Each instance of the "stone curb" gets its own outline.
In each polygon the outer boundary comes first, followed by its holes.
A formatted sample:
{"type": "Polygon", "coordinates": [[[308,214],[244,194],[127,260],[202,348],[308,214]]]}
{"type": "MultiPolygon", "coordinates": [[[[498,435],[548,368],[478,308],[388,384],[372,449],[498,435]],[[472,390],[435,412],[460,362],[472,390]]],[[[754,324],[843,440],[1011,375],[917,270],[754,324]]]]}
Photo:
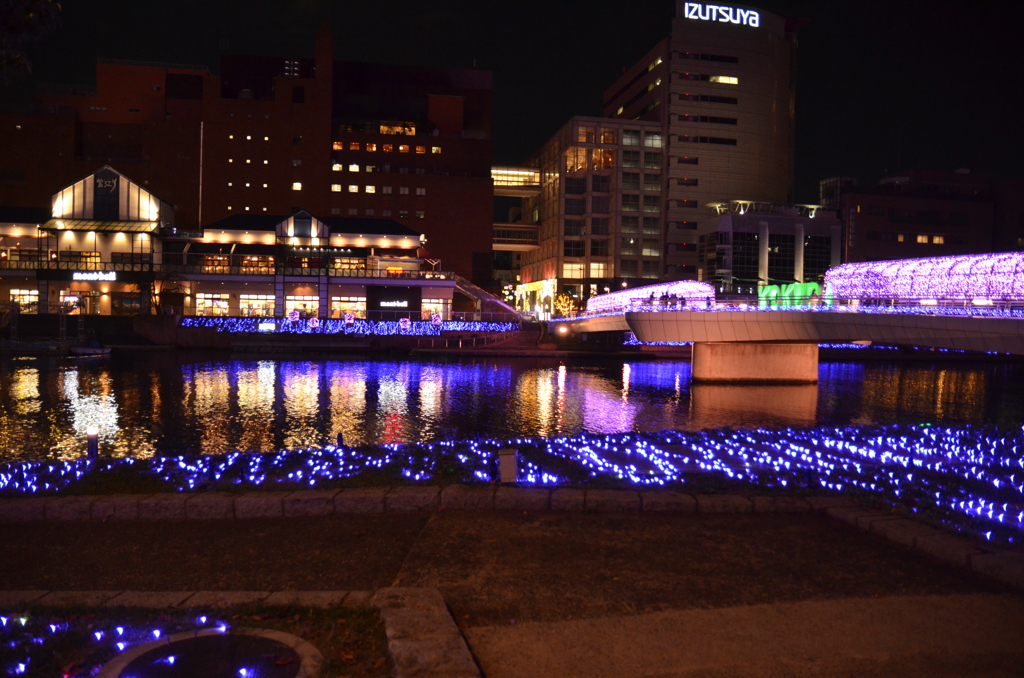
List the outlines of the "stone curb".
{"type": "MultiPolygon", "coordinates": [[[[830,517],[847,523],[862,530],[874,533],[891,541],[960,567],[965,567],[984,577],[1024,591],[1024,553],[1007,552],[970,543],[959,535],[930,526],[912,519],[891,514],[857,508],[842,504],[828,506],[825,511],[830,517]]],[[[813,498],[808,501],[814,505],[813,498]]]]}
{"type": "Polygon", "coordinates": [[[787,497],[724,495],[691,495],[668,490],[626,490],[526,487],[503,485],[451,485],[442,489],[437,486],[406,486],[359,488],[336,490],[258,491],[237,495],[221,492],[182,493],[162,493],[143,495],[68,496],[16,498],[0,498],[0,523],[129,520],[240,520],[366,513],[394,513],[459,510],[582,511],[631,513],[642,512],[716,513],[861,511],[851,498],[838,496],[799,498],[787,497]]]}
{"type": "Polygon", "coordinates": [[[196,606],[215,608],[246,604],[259,604],[273,606],[295,606],[325,608],[334,606],[357,607],[370,607],[371,591],[298,591],[290,590],[273,592],[265,591],[28,591],[0,591],[0,612],[7,611],[16,606],[24,605],[109,607],[127,607],[153,609],[185,609],[196,606]]]}

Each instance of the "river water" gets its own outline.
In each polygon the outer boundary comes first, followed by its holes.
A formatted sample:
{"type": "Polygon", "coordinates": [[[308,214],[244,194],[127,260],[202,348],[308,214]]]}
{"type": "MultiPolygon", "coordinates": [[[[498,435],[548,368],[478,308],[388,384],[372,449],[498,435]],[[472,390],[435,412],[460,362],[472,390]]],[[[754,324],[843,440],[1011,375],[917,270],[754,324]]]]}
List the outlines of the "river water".
{"type": "Polygon", "coordinates": [[[817,386],[716,386],[692,384],[689,361],[479,359],[275,358],[206,353],[162,352],[92,360],[41,358],[0,359],[0,460],[74,458],[84,454],[87,427],[99,427],[101,454],[142,457],[186,451],[216,453],[238,450],[268,451],[332,444],[340,432],[346,445],[464,439],[729,427],[778,427],[860,423],[972,423],[1019,427],[1024,421],[1024,364],[973,361],[822,363],[817,386]]]}

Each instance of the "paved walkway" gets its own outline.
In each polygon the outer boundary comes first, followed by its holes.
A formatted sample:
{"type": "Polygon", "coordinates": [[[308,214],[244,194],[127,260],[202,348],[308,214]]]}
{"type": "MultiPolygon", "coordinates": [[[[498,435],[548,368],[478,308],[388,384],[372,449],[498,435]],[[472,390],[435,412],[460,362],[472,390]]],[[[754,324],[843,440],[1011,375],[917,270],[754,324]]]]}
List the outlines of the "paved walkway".
{"type": "Polygon", "coordinates": [[[0,581],[3,589],[106,591],[370,591],[390,586],[438,588],[488,678],[520,676],[643,676],[647,678],[738,676],[1007,676],[1024,674],[1024,595],[956,566],[822,514],[611,513],[489,510],[222,520],[42,521],[0,524],[0,581]]]}
{"type": "Polygon", "coordinates": [[[1024,600],[1018,595],[968,594],[851,599],[734,607],[708,610],[675,610],[646,614],[549,623],[530,623],[507,627],[478,627],[464,631],[486,678],[652,678],[776,676],[912,676],[1024,676],[1024,600]]]}

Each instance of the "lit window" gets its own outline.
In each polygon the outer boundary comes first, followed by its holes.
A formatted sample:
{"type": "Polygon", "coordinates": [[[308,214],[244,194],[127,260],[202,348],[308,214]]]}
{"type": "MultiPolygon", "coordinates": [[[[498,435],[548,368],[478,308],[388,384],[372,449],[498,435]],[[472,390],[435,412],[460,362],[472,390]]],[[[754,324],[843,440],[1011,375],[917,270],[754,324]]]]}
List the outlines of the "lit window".
{"type": "Polygon", "coordinates": [[[731,76],[722,76],[714,75],[709,78],[710,82],[714,82],[719,83],[737,85],[738,83],[738,78],[731,76]]]}
{"type": "Polygon", "coordinates": [[[250,183],[246,182],[248,183],[245,183],[245,187],[250,187],[250,183]]]}
{"type": "Polygon", "coordinates": [[[628,146],[640,146],[640,130],[623,130],[623,145],[628,146]]]}
{"type": "Polygon", "coordinates": [[[565,263],[563,266],[563,278],[580,279],[584,277],[584,264],[580,263],[565,263]]]}
{"type": "Polygon", "coordinates": [[[417,211],[416,214],[416,218],[421,218],[419,219],[425,218],[425,212],[423,211],[417,211]]]}
{"type": "Polygon", "coordinates": [[[400,187],[399,190],[399,194],[402,195],[409,195],[409,188],[407,187],[400,187]]]}
{"type": "Polygon", "coordinates": [[[360,150],[360,143],[358,142],[350,142],[349,146],[349,150],[353,150],[357,151],[360,150]]]}
{"type": "Polygon", "coordinates": [[[377,144],[375,143],[367,143],[365,149],[366,151],[371,152],[376,152],[377,150],[377,144]]]}
{"type": "Polygon", "coordinates": [[[268,186],[268,184],[264,183],[263,186],[263,188],[267,188],[268,186]]]}
{"type": "Polygon", "coordinates": [[[297,191],[298,191],[302,190],[302,186],[301,182],[293,182],[292,186],[292,190],[297,191]]]}
{"type": "Polygon", "coordinates": [[[269,136],[264,136],[264,141],[269,141],[269,136]]]}
{"type": "Polygon", "coordinates": [[[645,147],[656,148],[662,148],[662,137],[660,133],[653,133],[649,132],[645,134],[644,143],[645,147]]]}
{"type": "Polygon", "coordinates": [[[233,182],[228,182],[227,186],[231,187],[233,186],[233,182]]]}
{"type": "Polygon", "coordinates": [[[388,195],[392,194],[392,187],[390,186],[383,186],[382,189],[382,193],[388,195]]]}
{"type": "Polygon", "coordinates": [[[897,235],[897,241],[900,242],[904,242],[905,238],[904,233],[903,235],[902,233],[897,235]]]}
{"type": "Polygon", "coordinates": [[[441,147],[434,146],[432,147],[431,148],[431,153],[434,154],[440,154],[441,152],[441,147]]]}
{"type": "Polygon", "coordinates": [[[942,235],[936,235],[932,237],[932,243],[935,244],[944,244],[944,236],[942,235]]]}
{"type": "Polygon", "coordinates": [[[358,193],[359,189],[358,185],[349,185],[348,188],[348,192],[351,193],[358,193]]]}
{"type": "Polygon", "coordinates": [[[361,167],[357,164],[350,164],[347,169],[351,172],[359,172],[361,167]]]}
{"type": "Polygon", "coordinates": [[[365,165],[365,170],[367,173],[374,172],[375,170],[375,166],[371,165],[367,165],[366,167],[365,165]]]}
{"type": "Polygon", "coordinates": [[[920,235],[920,234],[916,236],[916,241],[917,243],[926,244],[928,243],[928,236],[926,235],[920,235]]]}
{"type": "Polygon", "coordinates": [[[262,211],[266,212],[267,211],[267,207],[263,207],[262,210],[262,211]]]}
{"type": "Polygon", "coordinates": [[[404,145],[399,145],[399,152],[402,153],[407,153],[411,150],[409,145],[405,145],[403,144],[404,145]]]}
{"type": "Polygon", "coordinates": [[[344,150],[344,146],[343,142],[335,141],[332,145],[332,150],[337,151],[339,151],[344,150]]]}
{"type": "Polygon", "coordinates": [[[382,147],[383,152],[388,153],[389,153],[393,152],[394,148],[393,144],[383,144],[382,147]]]}
{"type": "Polygon", "coordinates": [[[229,134],[228,139],[229,137],[229,141],[230,140],[234,138],[233,134],[229,134]]]}
{"type": "Polygon", "coordinates": [[[233,163],[233,159],[228,159],[229,164],[230,163],[233,163]]]}
{"type": "Polygon", "coordinates": [[[416,188],[416,195],[423,196],[427,193],[426,192],[425,188],[416,188]]]}
{"type": "Polygon", "coordinates": [[[232,207],[231,206],[227,206],[227,210],[230,211],[232,210],[232,207]]]}
{"type": "Polygon", "coordinates": [[[251,135],[247,135],[246,138],[246,140],[251,140],[251,135]]]}
{"type": "Polygon", "coordinates": [[[331,187],[332,192],[341,192],[342,190],[342,185],[340,184],[332,184],[331,187]]]}
{"type": "Polygon", "coordinates": [[[250,159],[246,159],[246,164],[250,164],[251,162],[251,160],[250,159]]]}
{"type": "Polygon", "coordinates": [[[268,160],[264,160],[263,163],[264,165],[268,164],[269,161],[268,160]]]}
{"type": "Polygon", "coordinates": [[[338,163],[334,163],[333,165],[332,163],[332,170],[335,171],[342,171],[343,167],[344,166],[338,163]]]}
{"type": "Polygon", "coordinates": [[[376,188],[377,187],[369,185],[365,187],[365,192],[369,194],[373,194],[376,193],[376,188]]]}
{"type": "Polygon", "coordinates": [[[243,209],[245,209],[245,211],[249,211],[250,208],[247,206],[243,209]]]}
{"type": "Polygon", "coordinates": [[[426,152],[426,147],[424,146],[416,146],[414,151],[418,154],[425,154],[426,152]]]}

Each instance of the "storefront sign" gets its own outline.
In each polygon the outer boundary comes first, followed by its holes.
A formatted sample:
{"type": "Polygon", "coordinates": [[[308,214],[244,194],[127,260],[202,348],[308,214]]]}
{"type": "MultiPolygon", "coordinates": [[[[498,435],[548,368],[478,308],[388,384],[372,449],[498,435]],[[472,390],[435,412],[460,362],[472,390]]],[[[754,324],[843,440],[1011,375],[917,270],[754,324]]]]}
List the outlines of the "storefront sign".
{"type": "Polygon", "coordinates": [[[408,300],[397,300],[393,301],[380,301],[380,308],[401,308],[403,309],[408,308],[409,304],[408,300]]]}
{"type": "Polygon", "coordinates": [[[116,272],[73,272],[72,277],[72,281],[107,281],[111,282],[116,281],[116,272]]]}
{"type": "Polygon", "coordinates": [[[684,7],[684,18],[744,25],[752,27],[760,27],[760,16],[758,11],[718,5],[690,2],[685,2],[684,7]]]}

